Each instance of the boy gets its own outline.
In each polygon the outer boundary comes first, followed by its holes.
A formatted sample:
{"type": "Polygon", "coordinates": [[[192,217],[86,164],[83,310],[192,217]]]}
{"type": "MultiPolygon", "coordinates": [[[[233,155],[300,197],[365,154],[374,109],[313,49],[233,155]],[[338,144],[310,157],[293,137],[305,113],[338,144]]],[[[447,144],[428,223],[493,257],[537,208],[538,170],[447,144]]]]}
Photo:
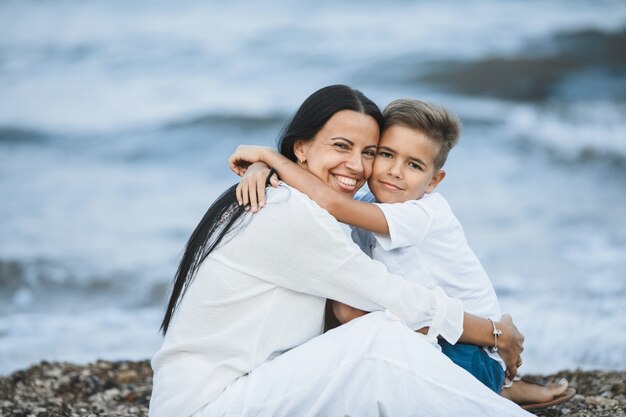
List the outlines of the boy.
{"type": "MultiPolygon", "coordinates": [[[[385,124],[368,183],[371,192],[358,201],[346,199],[273,150],[242,147],[230,158],[231,166],[239,175],[244,169],[241,161],[263,161],[275,169],[283,181],[308,195],[340,221],[358,227],[353,230],[353,239],[369,256],[384,263],[391,272],[428,287],[440,286],[449,296],[462,300],[465,312],[497,321],[501,316],[500,307],[492,284],[479,261],[468,245],[461,226],[445,199],[433,191],[446,175],[442,169],[450,150],[458,142],[460,127],[458,120],[443,108],[416,100],[396,100],[388,105],[383,112],[385,124]]],[[[562,402],[571,397],[574,391],[567,388],[567,381],[543,386],[517,381],[506,385],[507,389],[502,390],[505,380],[505,365],[495,350],[459,343],[451,345],[442,340],[438,343],[446,355],[458,365],[466,369],[491,389],[527,408],[537,408],[562,402]]],[[[366,313],[334,302],[333,310],[342,323],[366,313]]],[[[241,186],[237,189],[240,204],[247,204],[248,196],[241,186]]],[[[250,193],[252,210],[256,211],[256,194],[250,193]]],[[[493,341],[497,348],[497,336],[493,341]]]]}

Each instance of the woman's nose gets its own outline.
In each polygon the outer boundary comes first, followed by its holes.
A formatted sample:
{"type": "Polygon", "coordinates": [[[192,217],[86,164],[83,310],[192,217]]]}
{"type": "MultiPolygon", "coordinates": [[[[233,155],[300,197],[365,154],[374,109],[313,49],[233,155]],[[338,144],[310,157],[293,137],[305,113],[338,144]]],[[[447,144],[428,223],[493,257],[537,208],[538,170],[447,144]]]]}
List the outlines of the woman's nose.
{"type": "Polygon", "coordinates": [[[348,168],[354,172],[360,173],[364,171],[364,169],[362,157],[361,152],[352,152],[349,157],[345,164],[347,168],[348,168]]]}

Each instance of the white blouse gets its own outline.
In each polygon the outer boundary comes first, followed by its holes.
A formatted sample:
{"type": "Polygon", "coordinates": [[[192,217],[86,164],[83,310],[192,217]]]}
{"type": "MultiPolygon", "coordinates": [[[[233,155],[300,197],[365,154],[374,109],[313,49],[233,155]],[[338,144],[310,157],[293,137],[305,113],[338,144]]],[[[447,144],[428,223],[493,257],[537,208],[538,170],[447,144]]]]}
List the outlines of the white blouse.
{"type": "MultiPolygon", "coordinates": [[[[346,236],[338,222],[327,212],[299,191],[282,184],[278,189],[268,189],[266,206],[256,215],[247,214],[237,228],[203,262],[174,315],[162,346],[152,359],[154,378],[149,416],[155,417],[188,416],[220,395],[227,386],[262,363],[310,340],[322,332],[325,301],[329,298],[366,311],[383,310],[405,322],[412,330],[430,326],[432,334],[438,334],[454,344],[462,334],[463,314],[461,302],[447,297],[441,290],[430,290],[392,275],[382,263],[370,259],[346,236]]],[[[322,356],[310,360],[324,360],[322,356]]]]}

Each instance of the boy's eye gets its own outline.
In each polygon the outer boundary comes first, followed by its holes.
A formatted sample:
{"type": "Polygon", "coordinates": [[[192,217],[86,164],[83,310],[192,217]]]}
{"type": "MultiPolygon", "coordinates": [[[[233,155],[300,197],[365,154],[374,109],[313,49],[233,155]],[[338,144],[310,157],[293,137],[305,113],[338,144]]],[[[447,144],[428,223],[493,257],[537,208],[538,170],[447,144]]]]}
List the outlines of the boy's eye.
{"type": "Polygon", "coordinates": [[[423,170],[422,167],[418,164],[414,162],[409,162],[409,166],[410,168],[422,171],[423,170]]]}
{"type": "Polygon", "coordinates": [[[382,151],[378,153],[378,155],[384,158],[391,158],[394,156],[388,152],[382,151]]]}

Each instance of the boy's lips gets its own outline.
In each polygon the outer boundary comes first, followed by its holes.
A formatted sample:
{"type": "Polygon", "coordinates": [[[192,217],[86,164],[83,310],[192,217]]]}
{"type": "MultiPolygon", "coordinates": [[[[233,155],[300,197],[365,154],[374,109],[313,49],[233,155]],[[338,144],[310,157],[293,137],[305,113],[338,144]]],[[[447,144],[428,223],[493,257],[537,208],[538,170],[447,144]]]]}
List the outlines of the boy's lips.
{"type": "Polygon", "coordinates": [[[378,183],[385,189],[391,191],[403,191],[404,189],[392,183],[386,181],[378,180],[378,183]]]}

